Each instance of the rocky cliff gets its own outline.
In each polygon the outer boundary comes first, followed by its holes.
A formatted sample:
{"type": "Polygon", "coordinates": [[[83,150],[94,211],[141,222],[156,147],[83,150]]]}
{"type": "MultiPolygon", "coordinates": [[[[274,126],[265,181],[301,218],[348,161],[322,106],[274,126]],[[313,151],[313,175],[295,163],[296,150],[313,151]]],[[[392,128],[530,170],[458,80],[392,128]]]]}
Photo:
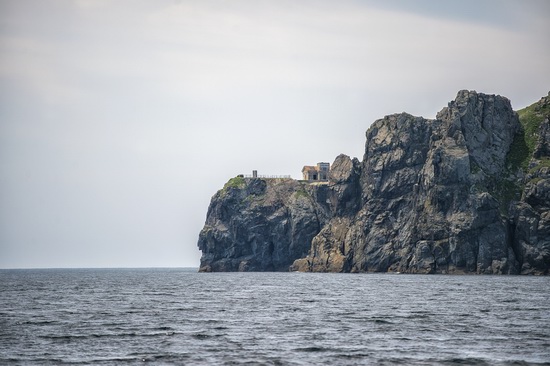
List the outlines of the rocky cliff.
{"type": "Polygon", "coordinates": [[[512,110],[509,100],[503,97],[462,90],[432,121],[404,113],[388,116],[373,123],[366,133],[365,154],[362,161],[339,155],[332,165],[328,184],[313,184],[286,179],[233,178],[212,199],[198,245],[202,252],[201,271],[303,271],[435,273],[548,274],[550,265],[550,96],[517,113],[512,110]]]}

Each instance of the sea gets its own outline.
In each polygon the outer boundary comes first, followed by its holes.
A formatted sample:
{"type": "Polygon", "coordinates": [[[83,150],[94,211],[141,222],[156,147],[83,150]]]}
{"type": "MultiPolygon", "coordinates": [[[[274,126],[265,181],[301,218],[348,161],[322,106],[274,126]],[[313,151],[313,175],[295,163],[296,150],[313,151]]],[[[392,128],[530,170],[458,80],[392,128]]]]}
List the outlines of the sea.
{"type": "Polygon", "coordinates": [[[0,270],[0,365],[366,365],[550,365],[550,277],[514,276],[297,273],[197,273],[196,269],[27,269],[23,270],[0,270]]]}

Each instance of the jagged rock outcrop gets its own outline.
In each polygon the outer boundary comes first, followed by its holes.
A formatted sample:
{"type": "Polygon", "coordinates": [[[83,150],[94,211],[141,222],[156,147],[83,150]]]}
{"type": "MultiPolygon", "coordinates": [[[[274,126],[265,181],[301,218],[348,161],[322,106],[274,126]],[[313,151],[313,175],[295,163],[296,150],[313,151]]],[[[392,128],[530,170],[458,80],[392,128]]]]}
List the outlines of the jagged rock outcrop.
{"type": "Polygon", "coordinates": [[[323,192],[290,179],[263,179],[238,177],[232,179],[213,197],[208,211],[206,223],[199,236],[199,248],[202,252],[201,271],[286,271],[295,259],[307,255],[312,239],[328,219],[322,203],[314,201],[314,196],[318,200],[323,200],[323,192]]]}
{"type": "Polygon", "coordinates": [[[238,184],[232,181],[212,199],[205,227],[200,234],[199,247],[203,252],[201,271],[289,270],[305,271],[434,273],[547,274],[550,268],[550,137],[548,97],[523,112],[530,124],[522,124],[507,98],[461,90],[455,99],[432,120],[412,116],[405,113],[388,116],[373,123],[366,133],[365,155],[362,162],[343,155],[338,156],[331,168],[329,183],[313,185],[292,180],[239,179],[238,184]]]}

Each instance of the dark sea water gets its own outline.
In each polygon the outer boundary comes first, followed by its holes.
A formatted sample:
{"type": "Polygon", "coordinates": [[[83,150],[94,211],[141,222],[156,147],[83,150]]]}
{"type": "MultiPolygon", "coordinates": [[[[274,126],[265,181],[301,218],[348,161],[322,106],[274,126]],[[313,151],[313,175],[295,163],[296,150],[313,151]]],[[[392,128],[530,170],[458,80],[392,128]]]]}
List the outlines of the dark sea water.
{"type": "Polygon", "coordinates": [[[355,274],[261,273],[198,273],[183,269],[65,269],[61,270],[0,270],[0,364],[19,365],[33,364],[46,365],[73,364],[96,365],[155,364],[198,365],[453,365],[511,365],[550,364],[550,277],[355,274]]]}

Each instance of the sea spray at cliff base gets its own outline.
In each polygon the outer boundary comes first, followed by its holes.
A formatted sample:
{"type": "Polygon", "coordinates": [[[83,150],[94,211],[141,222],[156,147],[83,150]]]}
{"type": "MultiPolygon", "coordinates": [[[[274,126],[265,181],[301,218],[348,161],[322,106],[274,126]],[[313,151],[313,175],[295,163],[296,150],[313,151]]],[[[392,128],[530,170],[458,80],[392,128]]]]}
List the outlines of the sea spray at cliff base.
{"type": "Polygon", "coordinates": [[[212,198],[204,227],[200,234],[198,245],[202,252],[201,271],[279,271],[356,272],[447,273],[512,274],[549,274],[550,260],[550,96],[516,113],[506,97],[461,90],[454,99],[431,120],[403,113],[388,116],[374,122],[366,133],[365,153],[362,161],[340,154],[332,164],[327,183],[294,180],[234,177],[212,198]]]}

